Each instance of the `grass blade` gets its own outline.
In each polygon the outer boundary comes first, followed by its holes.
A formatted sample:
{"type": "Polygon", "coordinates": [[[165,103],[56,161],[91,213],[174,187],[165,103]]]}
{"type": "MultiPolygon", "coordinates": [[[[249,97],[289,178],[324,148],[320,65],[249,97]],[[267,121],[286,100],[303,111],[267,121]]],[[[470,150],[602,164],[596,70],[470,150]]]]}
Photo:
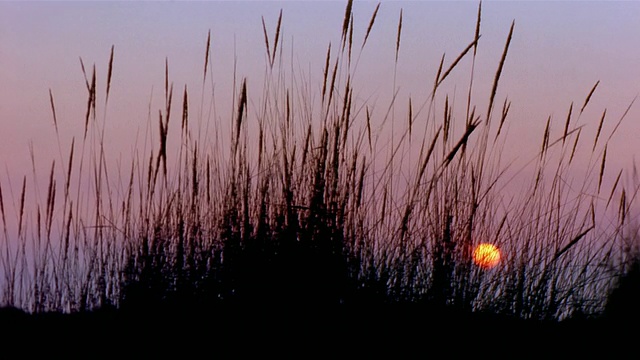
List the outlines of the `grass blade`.
{"type": "Polygon", "coordinates": [[[512,37],[515,24],[515,19],[511,25],[504,49],[494,80],[490,96],[488,108],[486,121],[489,122],[490,117],[494,102],[495,97],[497,90],[499,80],[501,75],[508,51],[509,47],[512,37]]]}

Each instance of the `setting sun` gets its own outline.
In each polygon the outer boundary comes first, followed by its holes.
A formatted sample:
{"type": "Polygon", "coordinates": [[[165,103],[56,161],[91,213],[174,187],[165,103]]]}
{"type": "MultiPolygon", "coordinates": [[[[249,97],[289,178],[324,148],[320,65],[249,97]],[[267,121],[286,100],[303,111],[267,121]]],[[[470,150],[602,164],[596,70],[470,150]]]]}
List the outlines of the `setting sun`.
{"type": "Polygon", "coordinates": [[[495,246],[491,244],[485,243],[480,243],[475,249],[473,253],[473,259],[476,265],[485,268],[491,268],[495,266],[499,263],[501,256],[500,250],[495,246]]]}

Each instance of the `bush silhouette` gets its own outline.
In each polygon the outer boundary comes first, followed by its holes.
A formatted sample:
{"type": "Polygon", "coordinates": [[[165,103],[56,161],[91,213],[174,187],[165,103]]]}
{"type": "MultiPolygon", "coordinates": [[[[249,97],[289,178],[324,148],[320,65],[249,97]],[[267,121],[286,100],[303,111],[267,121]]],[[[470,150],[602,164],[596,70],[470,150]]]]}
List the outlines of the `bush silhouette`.
{"type": "Polygon", "coordinates": [[[606,302],[604,314],[606,318],[616,321],[633,322],[640,320],[640,257],[636,256],[632,261],[627,271],[619,275],[615,284],[609,294],[606,302]]]}

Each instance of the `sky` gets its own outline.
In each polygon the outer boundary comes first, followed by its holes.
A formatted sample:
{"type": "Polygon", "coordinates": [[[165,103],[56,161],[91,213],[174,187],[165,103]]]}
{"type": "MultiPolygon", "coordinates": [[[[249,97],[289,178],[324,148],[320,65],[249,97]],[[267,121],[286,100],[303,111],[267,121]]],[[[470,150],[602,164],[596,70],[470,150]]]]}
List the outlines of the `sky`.
{"type": "MultiPolygon", "coordinates": [[[[297,74],[300,87],[309,86],[317,101],[328,44],[339,46],[346,1],[0,1],[0,154],[0,181],[16,189],[22,176],[31,174],[33,158],[39,175],[45,177],[52,160],[66,157],[72,138],[79,139],[83,132],[87,93],[81,62],[89,76],[95,64],[98,89],[97,118],[104,122],[108,150],[114,159],[124,159],[145,146],[145,134],[156,136],[157,113],[164,105],[165,64],[174,87],[175,108],[180,108],[182,90],[188,89],[192,114],[202,122],[230,123],[235,83],[246,77],[250,94],[261,94],[266,68],[265,44],[262,20],[271,39],[282,9],[282,53],[287,65],[297,74]],[[103,105],[111,46],[114,50],[113,75],[108,106],[103,105]],[[203,86],[204,53],[209,31],[211,35],[211,72],[203,86]],[[55,131],[49,96],[50,90],[54,99],[59,133],[55,131]],[[213,114],[208,106],[208,98],[215,105],[213,114]]],[[[554,120],[554,134],[560,134],[571,103],[577,111],[596,82],[598,86],[580,121],[593,134],[605,108],[608,114],[603,133],[608,135],[640,92],[640,1],[490,1],[482,1],[481,35],[474,71],[474,100],[484,109],[512,22],[515,28],[495,100],[500,106],[507,97],[511,102],[508,130],[513,143],[506,144],[506,154],[524,162],[537,152],[548,116],[554,120]]],[[[353,80],[358,101],[370,105],[377,115],[383,114],[394,91],[398,91],[398,115],[410,96],[416,105],[427,99],[444,53],[446,66],[474,39],[478,1],[424,1],[382,1],[366,47],[361,53],[353,80]],[[400,12],[403,20],[399,55],[395,63],[395,47],[400,12]]],[[[608,146],[608,167],[629,169],[640,154],[640,103],[632,106],[608,146]]],[[[469,83],[470,57],[466,57],[442,89],[462,106],[469,83]]],[[[377,1],[354,1],[354,43],[361,44],[377,1]]]]}

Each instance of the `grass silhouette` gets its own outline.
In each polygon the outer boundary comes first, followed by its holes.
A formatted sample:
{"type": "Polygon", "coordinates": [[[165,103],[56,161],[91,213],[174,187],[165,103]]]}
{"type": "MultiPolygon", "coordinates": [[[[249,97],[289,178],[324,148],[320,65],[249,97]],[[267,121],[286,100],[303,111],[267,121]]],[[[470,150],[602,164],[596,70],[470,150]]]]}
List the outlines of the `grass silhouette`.
{"type": "MultiPolygon", "coordinates": [[[[585,144],[586,126],[580,120],[600,82],[596,82],[579,109],[571,104],[560,135],[554,133],[550,116],[537,153],[531,154],[527,170],[533,176],[524,182],[516,198],[507,198],[502,191],[513,175],[528,173],[501,162],[511,102],[499,99],[498,89],[516,22],[509,29],[485,108],[477,108],[471,95],[477,47],[481,44],[481,3],[474,36],[453,61],[442,60],[429,94],[422,98],[392,99],[387,108],[407,109],[402,128],[396,123],[391,138],[385,139],[389,112],[357,99],[356,67],[375,24],[380,3],[374,8],[363,40],[354,39],[352,2],[348,0],[339,44],[328,45],[319,93],[312,97],[289,83],[281,29],[282,11],[271,36],[263,19],[266,55],[265,80],[261,95],[246,79],[235,82],[229,142],[202,138],[194,124],[188,87],[176,101],[166,62],[164,89],[165,106],[158,110],[156,147],[140,149],[127,168],[110,168],[105,146],[105,119],[96,114],[101,107],[108,108],[115,49],[111,47],[103,104],[99,100],[95,66],[90,74],[82,62],[87,88],[86,113],[82,138],[72,140],[66,157],[52,162],[44,201],[37,200],[32,214],[25,199],[31,190],[23,178],[14,224],[10,220],[0,184],[0,209],[4,231],[1,256],[3,317],[27,324],[24,316],[58,324],[59,318],[141,322],[160,317],[217,319],[222,329],[258,319],[290,329],[308,322],[336,326],[345,331],[372,328],[402,329],[411,322],[429,323],[431,328],[465,327],[479,331],[490,323],[499,328],[520,328],[542,332],[567,330],[558,323],[584,330],[583,321],[598,322],[604,313],[615,319],[637,310],[629,295],[637,297],[638,266],[625,270],[634,258],[635,237],[627,235],[636,190],[623,187],[620,171],[612,188],[604,189],[608,144],[624,115],[610,133],[605,135],[606,110],[601,116],[595,137],[585,144]],[[463,64],[472,64],[468,95],[461,106],[440,90],[463,64]],[[495,269],[475,267],[471,254],[475,244],[488,241],[503,249],[503,259],[495,269]],[[586,171],[576,183],[574,155],[586,151],[592,154],[586,171]],[[613,227],[602,225],[599,199],[605,199],[604,210],[619,209],[613,227]]],[[[210,33],[205,48],[202,91],[211,74],[210,33]]],[[[400,12],[395,47],[396,68],[401,53],[402,16],[400,12]]],[[[49,93],[56,136],[59,130],[54,95],[49,93]]]]}

